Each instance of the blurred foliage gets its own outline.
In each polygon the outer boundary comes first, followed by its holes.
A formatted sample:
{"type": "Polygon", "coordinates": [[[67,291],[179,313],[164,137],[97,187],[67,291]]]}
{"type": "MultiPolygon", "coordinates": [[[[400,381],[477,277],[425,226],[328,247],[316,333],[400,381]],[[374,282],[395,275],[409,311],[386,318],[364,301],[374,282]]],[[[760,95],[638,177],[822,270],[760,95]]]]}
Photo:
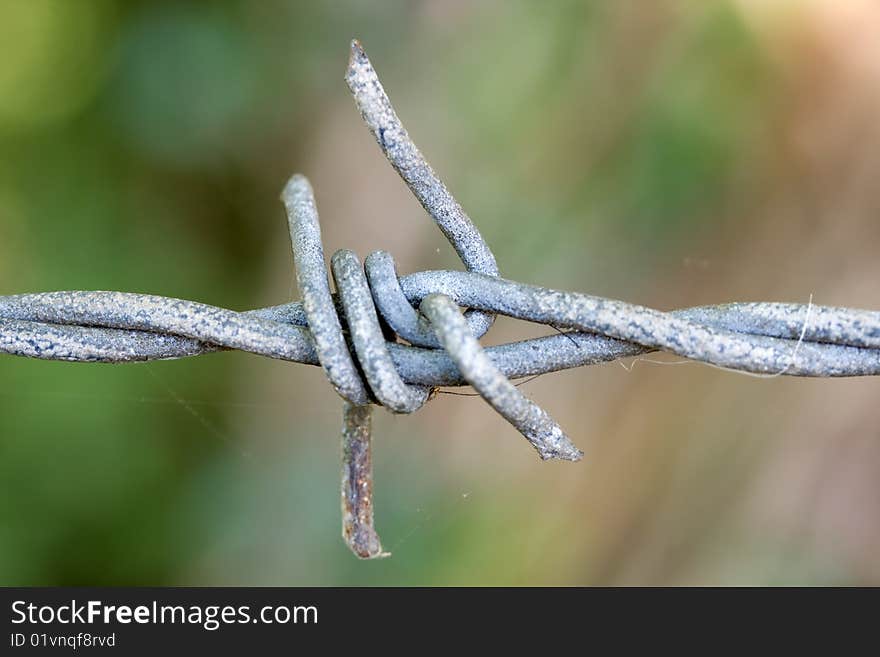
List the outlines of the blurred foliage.
{"type": "MultiPolygon", "coordinates": [[[[57,289],[114,289],[166,294],[238,309],[279,302],[290,286],[284,223],[276,196],[290,173],[362,156],[364,189],[384,189],[374,145],[349,137],[361,128],[342,81],[348,39],[363,39],[412,131],[495,247],[506,276],[620,296],[650,291],[670,262],[679,262],[699,239],[723,241],[748,200],[773,184],[765,168],[782,75],[739,2],[451,2],[195,2],[0,0],[0,294],[57,289]]],[[[355,562],[338,539],[337,401],[319,374],[238,354],[219,354],[195,360],[116,367],[0,359],[0,578],[2,584],[534,584],[701,581],[720,582],[850,581],[858,578],[834,560],[730,523],[714,532],[711,517],[741,491],[742,477],[723,478],[732,455],[749,469],[761,450],[721,433],[694,486],[707,508],[659,533],[653,566],[641,566],[631,539],[662,509],[664,478],[674,471],[674,457],[650,449],[634,474],[627,456],[606,456],[625,485],[618,488],[594,470],[535,469],[528,448],[512,443],[510,461],[497,462],[491,449],[470,459],[460,446],[495,433],[498,418],[440,400],[416,421],[377,417],[377,521],[394,558],[374,565],[355,562]],[[739,546],[744,560],[712,565],[719,543],[739,546]],[[703,570],[680,575],[670,554],[688,554],[703,570]]],[[[715,425],[708,415],[684,421],[667,418],[650,427],[654,442],[703,439],[715,425]]],[[[387,234],[417,207],[365,199],[363,213],[378,222],[369,232],[387,234]]],[[[424,233],[413,229],[414,259],[453,264],[451,254],[434,255],[436,236],[424,220],[424,233]]],[[[566,408],[582,410],[581,400],[604,394],[575,373],[561,376],[571,386],[566,408]]],[[[349,188],[325,176],[317,195],[332,207],[349,188]]]]}
{"type": "Polygon", "coordinates": [[[3,20],[0,24],[0,40],[4,45],[5,55],[0,62],[0,125],[5,132],[23,131],[66,119],[82,110],[95,95],[107,69],[106,51],[109,47],[108,39],[112,21],[112,5],[108,2],[90,2],[79,5],[51,0],[35,0],[31,2],[7,1],[3,3],[3,20]]]}

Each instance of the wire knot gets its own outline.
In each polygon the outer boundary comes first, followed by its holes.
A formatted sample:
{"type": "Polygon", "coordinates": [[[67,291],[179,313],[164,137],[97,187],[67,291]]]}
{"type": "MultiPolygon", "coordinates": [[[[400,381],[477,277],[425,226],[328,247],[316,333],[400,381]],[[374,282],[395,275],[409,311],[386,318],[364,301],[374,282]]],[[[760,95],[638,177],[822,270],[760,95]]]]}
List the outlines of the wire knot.
{"type": "Polygon", "coordinates": [[[417,313],[402,289],[393,259],[389,254],[379,251],[368,255],[365,271],[356,255],[348,250],[339,250],[331,257],[331,273],[336,286],[336,298],[332,295],[324,266],[324,256],[317,210],[311,186],[303,175],[294,175],[286,186],[282,197],[288,213],[296,276],[308,327],[314,340],[318,359],[332,385],[345,401],[355,405],[378,404],[395,413],[413,413],[431,397],[432,389],[428,386],[407,384],[397,371],[388,346],[398,335],[412,344],[446,351],[465,379],[500,413],[526,436],[543,459],[579,460],[583,456],[548,414],[524,397],[495,366],[478,343],[478,339],[491,323],[494,314],[470,310],[462,314],[456,304],[439,289],[423,296],[417,313]]]}

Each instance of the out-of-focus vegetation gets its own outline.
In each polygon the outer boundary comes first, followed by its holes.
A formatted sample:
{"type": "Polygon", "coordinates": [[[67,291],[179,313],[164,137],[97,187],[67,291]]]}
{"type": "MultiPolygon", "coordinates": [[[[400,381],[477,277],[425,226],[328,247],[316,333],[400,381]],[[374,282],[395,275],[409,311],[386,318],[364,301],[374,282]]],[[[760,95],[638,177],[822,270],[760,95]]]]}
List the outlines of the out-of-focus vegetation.
{"type": "MultiPolygon", "coordinates": [[[[494,246],[504,275],[546,285],[588,291],[661,307],[750,299],[776,299],[879,308],[880,172],[880,7],[873,0],[589,2],[150,2],[1,0],[0,10],[0,294],[61,289],[115,289],[165,294],[241,309],[286,301],[294,296],[286,226],[278,195],[289,174],[305,172],[316,188],[327,248],[390,249],[403,270],[456,266],[455,257],[372,143],[342,82],[350,37],[361,37],[410,131],[494,246]]],[[[880,583],[880,381],[758,380],[699,366],[611,365],[541,378],[523,389],[546,405],[588,454],[583,464],[542,464],[520,437],[479,400],[442,395],[415,417],[376,417],[377,523],[393,559],[367,564],[352,559],[339,539],[338,470],[340,403],[318,370],[228,352],[184,361],[118,366],[51,363],[0,357],[0,584],[475,584],[880,583]]],[[[491,341],[536,334],[534,329],[500,319],[491,341]]]]}

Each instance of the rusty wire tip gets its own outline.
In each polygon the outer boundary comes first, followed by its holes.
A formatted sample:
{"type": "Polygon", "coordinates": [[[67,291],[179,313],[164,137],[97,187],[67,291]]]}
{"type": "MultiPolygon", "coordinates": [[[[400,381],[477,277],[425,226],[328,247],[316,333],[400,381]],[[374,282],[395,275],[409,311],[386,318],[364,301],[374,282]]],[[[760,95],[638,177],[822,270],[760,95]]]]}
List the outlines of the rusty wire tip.
{"type": "Polygon", "coordinates": [[[371,422],[372,410],[370,406],[364,406],[345,402],[343,412],[341,501],[342,515],[342,537],[349,549],[360,559],[372,559],[389,557],[390,553],[383,550],[380,539],[374,527],[371,422]]]}

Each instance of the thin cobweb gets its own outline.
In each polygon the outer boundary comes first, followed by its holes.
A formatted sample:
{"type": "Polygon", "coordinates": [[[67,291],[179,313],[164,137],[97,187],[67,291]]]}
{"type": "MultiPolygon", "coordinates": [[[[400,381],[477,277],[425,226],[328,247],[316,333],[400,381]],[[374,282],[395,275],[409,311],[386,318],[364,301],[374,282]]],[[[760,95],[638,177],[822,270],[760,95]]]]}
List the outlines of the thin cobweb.
{"type": "MultiPolygon", "coordinates": [[[[200,412],[187,400],[181,396],[148,364],[144,364],[144,370],[148,372],[166,391],[172,400],[178,404],[190,415],[194,418],[212,435],[228,445],[237,445],[237,443],[226,433],[210,422],[206,416],[200,412]]],[[[250,453],[240,448],[236,448],[242,457],[250,458],[250,453]]]]}

